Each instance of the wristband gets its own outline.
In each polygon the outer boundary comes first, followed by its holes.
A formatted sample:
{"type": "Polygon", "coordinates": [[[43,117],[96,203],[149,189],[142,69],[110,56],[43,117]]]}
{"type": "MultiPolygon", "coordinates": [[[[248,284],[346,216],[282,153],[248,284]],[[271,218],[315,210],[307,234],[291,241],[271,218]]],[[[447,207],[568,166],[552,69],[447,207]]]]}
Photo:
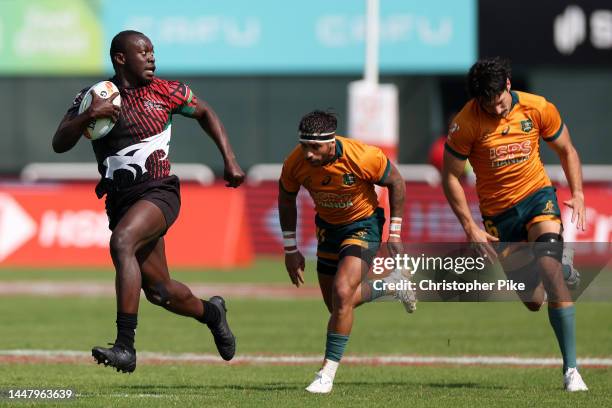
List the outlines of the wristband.
{"type": "Polygon", "coordinates": [[[390,231],[399,232],[401,231],[401,227],[402,227],[401,223],[394,223],[392,222],[389,227],[389,229],[390,231]]]}
{"type": "Polygon", "coordinates": [[[284,248],[284,253],[286,254],[290,254],[297,253],[298,251],[297,246],[296,235],[296,231],[282,231],[284,248]]]}
{"type": "Polygon", "coordinates": [[[289,247],[293,247],[297,246],[297,242],[295,237],[291,238],[283,238],[284,246],[285,248],[289,247]]]}

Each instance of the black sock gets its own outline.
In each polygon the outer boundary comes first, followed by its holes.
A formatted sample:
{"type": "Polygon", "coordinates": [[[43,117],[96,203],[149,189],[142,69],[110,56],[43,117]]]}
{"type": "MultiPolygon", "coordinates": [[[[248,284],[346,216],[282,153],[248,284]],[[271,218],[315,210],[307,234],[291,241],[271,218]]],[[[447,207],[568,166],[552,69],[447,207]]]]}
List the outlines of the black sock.
{"type": "Polygon", "coordinates": [[[116,322],[117,326],[117,336],[115,344],[120,344],[128,348],[134,349],[134,344],[135,330],[137,326],[137,314],[131,314],[127,313],[117,312],[117,318],[116,322]]]}
{"type": "Polygon", "coordinates": [[[214,326],[219,322],[220,318],[220,312],[217,306],[205,300],[201,300],[204,306],[204,311],[203,316],[197,319],[199,321],[210,326],[214,326]]]}

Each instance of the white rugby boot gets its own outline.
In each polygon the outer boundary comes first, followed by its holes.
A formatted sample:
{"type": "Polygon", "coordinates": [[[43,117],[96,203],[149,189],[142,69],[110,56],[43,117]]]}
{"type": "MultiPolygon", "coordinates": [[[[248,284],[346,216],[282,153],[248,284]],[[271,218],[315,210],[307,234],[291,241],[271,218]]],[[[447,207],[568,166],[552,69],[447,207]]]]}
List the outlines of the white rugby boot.
{"type": "Polygon", "coordinates": [[[574,258],[574,249],[567,247],[563,249],[562,262],[562,267],[570,267],[570,275],[565,279],[567,286],[570,290],[574,290],[580,286],[580,282],[581,278],[580,274],[577,269],[575,269],[573,260],[574,258]]]}
{"type": "Polygon", "coordinates": [[[569,392],[588,391],[588,388],[577,369],[578,368],[568,368],[564,375],[564,389],[569,392]]]}
{"type": "MultiPolygon", "coordinates": [[[[405,309],[409,313],[413,313],[416,309],[416,305],[417,301],[415,292],[406,286],[403,290],[396,290],[393,295],[394,298],[401,302],[405,309]]],[[[412,274],[411,276],[410,270],[397,268],[382,280],[386,283],[395,283],[397,284],[403,281],[407,282],[410,281],[412,274]]]]}
{"type": "Polygon", "coordinates": [[[306,389],[306,391],[316,394],[326,394],[331,392],[333,387],[333,379],[322,370],[318,371],[313,381],[306,389]]]}

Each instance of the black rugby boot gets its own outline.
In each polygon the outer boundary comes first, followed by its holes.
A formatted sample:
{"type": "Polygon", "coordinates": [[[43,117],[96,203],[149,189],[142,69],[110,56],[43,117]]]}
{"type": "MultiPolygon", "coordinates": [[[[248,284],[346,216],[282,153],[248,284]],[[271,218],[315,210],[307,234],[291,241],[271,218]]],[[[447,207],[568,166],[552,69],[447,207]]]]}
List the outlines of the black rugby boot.
{"type": "Polygon", "coordinates": [[[136,367],[136,351],[132,348],[125,347],[121,344],[116,344],[108,343],[113,346],[111,348],[95,347],[92,350],[92,355],[98,364],[102,364],[116,368],[116,370],[125,373],[130,373],[134,371],[136,367]]]}
{"type": "Polygon", "coordinates": [[[214,296],[209,299],[209,302],[219,309],[220,316],[217,324],[208,326],[214,338],[215,344],[220,355],[224,360],[229,361],[234,357],[236,346],[236,340],[227,322],[226,315],[227,310],[226,308],[224,299],[219,296],[214,296]]]}

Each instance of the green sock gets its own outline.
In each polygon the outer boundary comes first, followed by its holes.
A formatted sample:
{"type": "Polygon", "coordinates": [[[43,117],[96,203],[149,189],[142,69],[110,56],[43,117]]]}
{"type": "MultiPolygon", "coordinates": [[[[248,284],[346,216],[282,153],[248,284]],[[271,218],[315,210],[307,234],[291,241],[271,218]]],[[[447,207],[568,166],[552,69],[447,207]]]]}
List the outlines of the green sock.
{"type": "Polygon", "coordinates": [[[368,285],[370,289],[370,296],[369,301],[373,301],[376,299],[386,295],[386,291],[383,289],[377,289],[376,290],[374,282],[379,282],[375,285],[379,287],[382,287],[382,279],[373,279],[375,280],[370,280],[368,281],[368,285]]]}
{"type": "Polygon", "coordinates": [[[572,306],[563,308],[548,308],[549,320],[557,338],[563,358],[563,370],[564,374],[568,367],[576,367],[576,340],[575,317],[575,307],[573,304],[572,306]]]}
{"type": "Polygon", "coordinates": [[[342,357],[348,341],[349,337],[348,335],[343,335],[335,333],[329,332],[328,331],[327,335],[325,355],[325,359],[328,359],[332,361],[339,362],[342,357]]]}
{"type": "Polygon", "coordinates": [[[564,280],[568,281],[566,280],[569,278],[571,274],[572,268],[570,265],[562,264],[562,271],[564,276],[564,280]]]}

